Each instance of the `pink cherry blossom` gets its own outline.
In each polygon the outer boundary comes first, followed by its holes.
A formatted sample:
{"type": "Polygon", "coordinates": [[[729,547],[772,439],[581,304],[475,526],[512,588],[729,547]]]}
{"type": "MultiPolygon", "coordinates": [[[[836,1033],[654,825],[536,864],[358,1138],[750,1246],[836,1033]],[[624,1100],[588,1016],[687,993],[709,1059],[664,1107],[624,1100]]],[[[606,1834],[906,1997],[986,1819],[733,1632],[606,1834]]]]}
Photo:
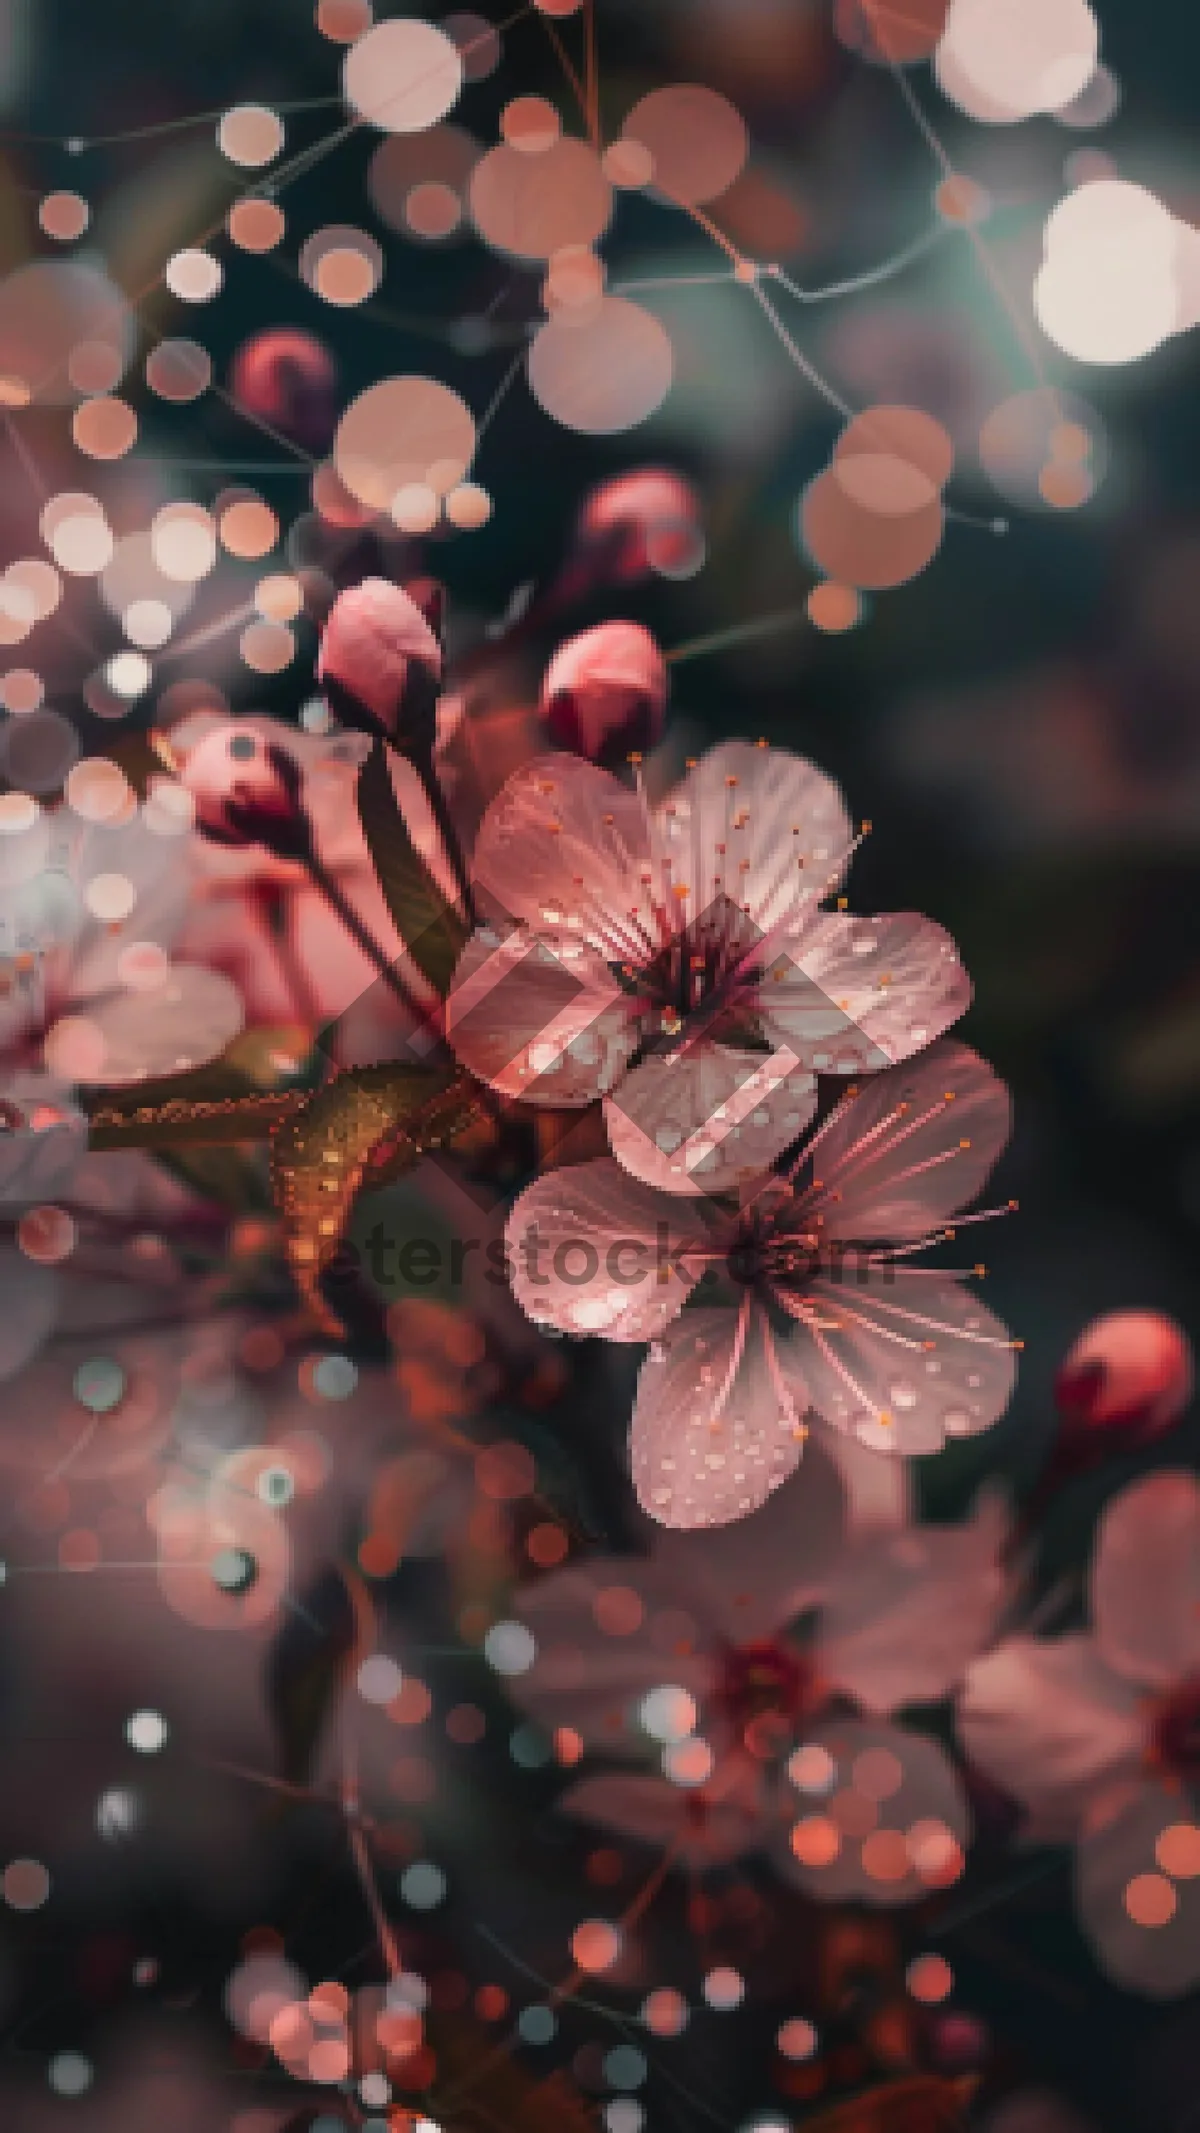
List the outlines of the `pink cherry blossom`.
{"type": "Polygon", "coordinates": [[[542,683],[542,704],[551,738],[593,763],[619,764],[632,752],[650,752],[663,736],[669,680],[662,652],[648,630],[631,622],[606,622],[564,643],[552,659],[542,683]]]}
{"type": "Polygon", "coordinates": [[[640,1375],[630,1437],[637,1498],[652,1518],[671,1527],[715,1526],[748,1515],[799,1466],[812,1421],[884,1455],[933,1454],[949,1439],[981,1433],[1004,1411],[1014,1380],[1013,1344],[1004,1327],[956,1273],[913,1269],[909,1257],[939,1240],[980,1189],[1008,1137],[1010,1113],[1006,1089],[976,1053],[948,1040],[849,1093],[810,1142],[787,1178],[766,1178],[738,1209],[654,1191],[607,1158],[548,1174],[526,1189],[510,1215],[507,1238],[513,1291],[532,1319],[563,1332],[654,1343],[640,1375]],[[699,1307],[714,1279],[730,1285],[740,1301],[699,1307]]]}
{"type": "Polygon", "coordinates": [[[970,1832],[969,1811],[953,1768],[940,1745],[895,1721],[904,1705],[945,1700],[992,1631],[1005,1586],[998,1559],[1007,1519],[998,1499],[987,1499],[963,1528],[892,1529],[860,1524],[852,1485],[845,1529],[833,1469],[822,1460],[812,1496],[785,1491],[743,1524],[705,1539],[660,1536],[646,1559],[599,1558],[550,1577],[523,1594],[518,1613],[537,1644],[531,1666],[511,1684],[516,1701],[547,1731],[622,1767],[584,1774],[561,1798],[563,1811],[615,1828],[701,1865],[730,1860],[752,1849],[768,1849],[780,1870],[819,1897],[889,1904],[913,1900],[957,1878],[970,1832]]]}
{"type": "Polygon", "coordinates": [[[1135,1482],[1112,1501],[1101,1522],[1090,1577],[1091,1629],[1047,1641],[1026,1635],[1009,1638],[970,1667],[959,1709],[959,1735],[969,1757],[1024,1807],[1028,1841],[1074,1841],[1079,1914],[1104,1968],[1120,1984],[1155,1997],[1172,1997],[1200,1983],[1200,1485],[1189,1471],[1164,1471],[1135,1482]]]}
{"type": "Polygon", "coordinates": [[[30,800],[26,824],[6,837],[0,888],[0,947],[9,977],[0,1004],[0,1095],[4,1100],[0,1196],[11,1198],[61,1187],[81,1149],[83,1128],[72,1085],[120,1086],[201,1066],[225,1049],[242,1027],[242,1003],[228,979],[177,952],[196,878],[197,852],[186,824],[157,809],[153,792],[144,807],[131,794],[118,820],[86,821],[67,804],[47,813],[30,800]]]}
{"type": "Polygon", "coordinates": [[[697,1193],[721,1189],[760,1169],[796,1139],[814,1109],[817,1072],[870,1072],[911,1055],[942,1033],[967,1007],[971,988],[952,944],[941,928],[911,913],[864,920],[820,908],[844,872],[854,841],[840,792],[810,762],[783,752],[734,742],[711,750],[659,807],[602,770],[577,758],[541,757],[516,773],[484,817],[473,858],[476,888],[505,919],[468,943],[448,1001],[448,1031],[462,1062],[504,1094],[551,1105],[583,1105],[603,1095],[614,1153],[635,1176],[670,1191],[697,1193]]]}

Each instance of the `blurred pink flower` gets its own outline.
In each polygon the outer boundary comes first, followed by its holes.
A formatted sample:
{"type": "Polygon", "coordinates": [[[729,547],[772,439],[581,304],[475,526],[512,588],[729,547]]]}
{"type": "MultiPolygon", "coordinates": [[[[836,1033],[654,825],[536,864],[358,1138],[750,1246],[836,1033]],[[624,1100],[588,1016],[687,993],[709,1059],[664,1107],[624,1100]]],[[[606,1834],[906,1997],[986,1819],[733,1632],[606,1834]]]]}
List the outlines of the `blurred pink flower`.
{"type": "MultiPolygon", "coordinates": [[[[202,1065],[222,1051],[242,1028],[241,1003],[231,983],[213,970],[175,955],[195,884],[196,850],[185,818],[158,805],[154,791],[142,807],[131,794],[117,820],[86,821],[67,804],[47,812],[30,800],[26,822],[6,835],[0,883],[0,948],[6,981],[0,993],[0,1058],[5,1076],[48,1074],[57,1086],[46,1099],[57,1105],[65,1083],[121,1085],[202,1065]]],[[[27,1081],[18,1107],[27,1113],[36,1103],[36,1084],[27,1081]]]]}
{"type": "Polygon", "coordinates": [[[1075,1842],[1077,1899],[1082,1921],[1104,1968],[1120,1984],[1155,1997],[1172,1997],[1200,1983],[1200,1486],[1188,1472],[1168,1470],[1133,1483],[1110,1504],[1100,1524],[1090,1580],[1092,1630],[1045,1641],[1024,1635],[1008,1639],[970,1668],[959,1708],[959,1735],[968,1756],[1024,1806],[1028,1841],[1075,1842]]]}
{"type": "Polygon", "coordinates": [[[941,1239],[948,1221],[978,1193],[1008,1137],[1011,1105],[1002,1083],[972,1050],[948,1040],[849,1094],[811,1140],[788,1178],[766,1178],[737,1211],[653,1191],[608,1158],[543,1175],[518,1199],[507,1225],[508,1259],[515,1294],[532,1319],[563,1332],[654,1343],[640,1376],[631,1436],[633,1478],[641,1506],[659,1523],[683,1527],[719,1525],[752,1512],[800,1465],[809,1416],[884,1455],[926,1454],[987,1428],[1005,1410],[1014,1377],[1014,1345],[1003,1326],[954,1273],[908,1267],[910,1254],[941,1239]],[[704,1278],[718,1275],[740,1292],[739,1304],[683,1310],[704,1278]]]}
{"type": "Polygon", "coordinates": [[[687,572],[703,552],[702,514],[699,496],[690,482],[672,469],[647,465],[600,484],[587,498],[579,519],[579,532],[586,544],[614,543],[614,567],[619,578],[632,582],[654,570],[669,576],[687,572]]]}
{"type": "Polygon", "coordinates": [[[998,1499],[987,1499],[963,1528],[882,1529],[857,1521],[851,1475],[851,1530],[846,1534],[835,1470],[823,1460],[811,1494],[786,1492],[738,1527],[697,1541],[662,1536],[646,1560],[599,1559],[548,1578],[523,1595],[518,1612],[538,1647],[529,1669],[511,1684],[515,1699],[557,1742],[564,1761],[591,1751],[641,1767],[586,1775],[560,1801],[565,1810],[710,1865],[761,1847],[817,1897],[887,1903],[909,1901],[957,1877],[969,1835],[969,1814],[956,1774],[939,1744],[894,1722],[900,1707],[945,1700],[992,1631],[1005,1586],[998,1559],[1007,1519],[998,1499]]]}
{"type": "Polygon", "coordinates": [[[591,763],[563,756],[536,759],[512,778],[484,817],[472,862],[477,888],[517,926],[505,936],[486,928],[475,934],[460,962],[448,1002],[448,1031],[463,1064],[506,1095],[558,1106],[583,1106],[603,1095],[615,1154],[635,1176],[678,1193],[718,1190],[765,1166],[796,1138],[815,1106],[815,1075],[879,1069],[928,1045],[966,1010],[971,990],[952,943],[939,926],[911,913],[864,920],[820,909],[844,872],[854,841],[841,794],[812,764],[784,752],[732,742],[711,750],[659,807],[591,763]]]}

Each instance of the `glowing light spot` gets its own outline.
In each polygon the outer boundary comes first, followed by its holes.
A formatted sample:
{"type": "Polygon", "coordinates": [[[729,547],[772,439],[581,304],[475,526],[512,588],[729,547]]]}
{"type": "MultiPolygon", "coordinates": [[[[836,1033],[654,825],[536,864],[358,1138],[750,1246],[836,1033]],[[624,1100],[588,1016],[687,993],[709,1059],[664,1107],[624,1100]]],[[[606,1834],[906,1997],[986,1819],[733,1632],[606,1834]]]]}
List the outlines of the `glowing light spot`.
{"type": "Polygon", "coordinates": [[[445,500],[445,511],[448,522],[463,532],[479,530],[490,521],[493,511],[493,501],[487,490],[474,483],[463,483],[452,490],[445,500]]]}
{"type": "Polygon", "coordinates": [[[209,354],[199,343],[183,338],[165,339],[146,356],[145,371],[147,384],[158,397],[172,403],[186,404],[201,396],[210,386],[212,375],[212,363],[209,354]]]}
{"type": "Polygon", "coordinates": [[[227,228],[232,241],[245,251],[252,254],[266,254],[281,242],[286,230],[286,217],[275,201],[252,198],[237,202],[231,207],[227,220],[227,228]]]}
{"type": "Polygon", "coordinates": [[[863,607],[861,596],[853,587],[838,584],[832,581],[826,581],[812,588],[806,603],[809,617],[815,627],[828,634],[840,634],[854,627],[861,618],[863,607]]]}
{"type": "Polygon", "coordinates": [[[672,1988],[663,1987],[652,1990],[643,2003],[639,2016],[645,2027],[658,2037],[672,2037],[681,2034],[687,2024],[689,2011],[687,2003],[681,1994],[672,1988]]]}
{"type": "Polygon", "coordinates": [[[23,1213],[17,1225],[17,1243],[24,1255],[37,1264],[52,1265],[59,1264],[69,1257],[74,1248],[77,1234],[75,1223],[66,1211],[54,1206],[38,1206],[23,1213]]]}
{"type": "Polygon", "coordinates": [[[38,218],[43,231],[56,241],[65,243],[74,241],[87,229],[90,218],[90,209],[87,202],[79,195],[70,191],[58,191],[47,195],[40,203],[38,218]]]}
{"type": "Polygon", "coordinates": [[[409,18],[389,20],[368,30],[350,48],[343,68],[343,89],[348,106],[383,131],[402,134],[426,131],[446,115],[457,101],[463,82],[463,63],[455,44],[443,31],[426,22],[409,18]]]}
{"type": "Polygon", "coordinates": [[[708,2005],[717,2012],[731,2012],[742,2003],[745,1993],[745,1981],[735,1969],[725,1966],[717,1966],[705,1976],[702,1987],[703,1995],[708,2005]]]}
{"type": "Polygon", "coordinates": [[[41,1908],[50,1896],[51,1882],[49,1872],[41,1862],[26,1857],[10,1861],[0,1877],[0,1892],[9,1908],[21,1912],[31,1912],[41,1908]]]}
{"type": "Polygon", "coordinates": [[[103,873],[90,878],[84,890],[84,903],[93,916],[106,923],[117,923],[127,917],[134,907],[137,893],[133,883],[124,875],[117,873],[103,873]]]}
{"type": "Polygon", "coordinates": [[[528,358],[530,388],[546,412],[565,427],[589,435],[615,434],[636,427],[656,411],[669,392],[674,374],[674,352],[667,331],[653,314],[624,298],[608,296],[579,311],[558,311],[536,334],[528,358]]]}
{"type": "Polygon", "coordinates": [[[224,507],[218,522],[221,543],[229,553],[243,560],[256,560],[268,553],[275,545],[279,536],[279,522],[270,507],[257,497],[242,497],[224,507]]]}
{"type": "Polygon", "coordinates": [[[693,1732],[698,1720],[697,1707],[692,1697],[682,1688],[665,1684],[652,1689],[643,1700],[639,1708],[639,1720],[646,1732],[662,1743],[680,1743],[693,1732]]]}
{"type": "Polygon", "coordinates": [[[551,148],[562,134],[561,118],[556,108],[543,97],[529,95],[516,98],[506,106],[501,116],[500,127],[503,138],[513,147],[526,154],[540,154],[551,148]]]}
{"type": "Polygon", "coordinates": [[[839,1857],[842,1844],[841,1834],[834,1823],[826,1816],[813,1816],[804,1818],[795,1824],[791,1832],[790,1841],[792,1852],[802,1865],[819,1870],[830,1865],[839,1857]]]}
{"type": "Polygon", "coordinates": [[[108,1047],[102,1031],[96,1023],[83,1016],[64,1016],[53,1025],[43,1041],[43,1058],[49,1071],[65,1080],[86,1083],[101,1079],[108,1056],[108,1047]]]}
{"type": "Polygon", "coordinates": [[[180,583],[197,583],[211,571],[217,559],[217,531],[210,514],[201,506],[189,503],[174,503],[164,507],[156,514],[150,529],[151,553],[155,564],[165,577],[180,583]]]}
{"type": "Polygon", "coordinates": [[[164,279],[171,292],[182,301],[197,304],[209,302],[218,294],[223,282],[223,270],[219,262],[212,254],[201,248],[187,248],[173,255],[164,270],[164,279]]]}
{"type": "Polygon", "coordinates": [[[794,1752],[787,1766],[788,1776],[797,1790],[810,1794],[820,1796],[828,1793],[837,1782],[837,1767],[827,1750],[817,1742],[803,1745],[794,1752]]]}
{"type": "Polygon", "coordinates": [[[116,654],[105,664],[104,675],[109,687],[120,697],[129,701],[137,700],[151,684],[152,668],[141,652],[131,651],[116,654]]]}
{"type": "Polygon", "coordinates": [[[570,1944],[573,1961],[578,1969],[588,1975],[599,1975],[610,1969],[618,1959],[622,1948],[622,1937],[618,1928],[605,1921],[584,1921],[573,1933],[570,1944]]]}
{"type": "Polygon", "coordinates": [[[629,114],[623,128],[624,139],[641,147],[652,158],[654,187],[676,204],[696,206],[716,198],[731,186],[744,167],[749,151],[749,138],[744,120],[728,99],[709,88],[676,84],[649,93],[629,114]]]}
{"type": "Polygon", "coordinates": [[[134,1713],[128,1721],[125,1730],[127,1740],[137,1753],[148,1755],[157,1754],[165,1746],[169,1732],[167,1722],[161,1714],[153,1710],[147,1709],[134,1713]]]}
{"type": "Polygon", "coordinates": [[[1188,1823],[1170,1825],[1159,1834],[1155,1849],[1157,1863],[1164,1873],[1177,1880],[1185,1880],[1200,1877],[1200,1828],[1188,1823]]]}
{"type": "Polygon", "coordinates": [[[1132,1878],[1126,1886],[1123,1899],[1126,1912],[1134,1924],[1146,1930],[1158,1930],[1170,1923],[1178,1908],[1178,1895],[1170,1881],[1158,1874],[1150,1873],[1132,1878]]]}
{"type": "Polygon", "coordinates": [[[533,1664],[537,1653],[536,1640],[523,1624],[513,1621],[501,1621],[492,1625],[485,1636],[483,1644],[485,1657],[496,1672],[507,1677],[516,1677],[527,1672],[533,1664]]]}
{"type": "Polygon", "coordinates": [[[357,1685],[360,1694],[366,1702],[379,1706],[386,1706],[403,1686],[402,1670],[393,1659],[383,1654],[375,1654],[362,1661],[357,1676],[357,1685]]]}
{"type": "Polygon", "coordinates": [[[777,2046],[782,2056],[793,2062],[802,2062],[811,2058],[818,2049],[819,2040],[817,2031],[809,2021],[798,2017],[785,2022],[777,2033],[777,2046]]]}
{"type": "Polygon", "coordinates": [[[228,160],[244,168],[260,168],[272,162],[282,150],[285,137],[283,124],[274,112],[260,105],[248,104],[232,108],[222,118],[217,130],[217,142],[228,160]]]}
{"type": "Polygon", "coordinates": [[[388,511],[401,488],[421,484],[443,497],[462,482],[475,454],[476,424],[465,402],[447,387],[432,379],[410,376],[382,380],[353,400],[339,424],[333,448],[337,473],[353,497],[373,511],[388,511]]]}
{"type": "Polygon", "coordinates": [[[917,1958],[907,1967],[906,1980],[911,1995],[924,2005],[935,2006],[945,2001],[953,1991],[954,1981],[951,1966],[942,1956],[930,1953],[917,1958]]]}

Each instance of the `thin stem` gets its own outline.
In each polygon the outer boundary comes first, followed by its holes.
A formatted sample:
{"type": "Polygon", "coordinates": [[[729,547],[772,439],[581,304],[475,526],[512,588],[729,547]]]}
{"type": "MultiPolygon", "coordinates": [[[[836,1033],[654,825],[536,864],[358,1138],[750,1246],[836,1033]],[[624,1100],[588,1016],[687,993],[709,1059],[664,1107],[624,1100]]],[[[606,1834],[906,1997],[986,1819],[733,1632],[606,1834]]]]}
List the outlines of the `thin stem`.
{"type": "Polygon", "coordinates": [[[456,888],[466,914],[472,926],[478,923],[470,874],[459,835],[448,806],[443,788],[429,757],[409,757],[419,778],[453,874],[456,888]]]}
{"type": "Polygon", "coordinates": [[[363,922],[336,880],[313,848],[303,860],[312,882],[366,958],[395,995],[420,1025],[438,1027],[440,1021],[436,1009],[420,1001],[402,974],[363,922]]]}

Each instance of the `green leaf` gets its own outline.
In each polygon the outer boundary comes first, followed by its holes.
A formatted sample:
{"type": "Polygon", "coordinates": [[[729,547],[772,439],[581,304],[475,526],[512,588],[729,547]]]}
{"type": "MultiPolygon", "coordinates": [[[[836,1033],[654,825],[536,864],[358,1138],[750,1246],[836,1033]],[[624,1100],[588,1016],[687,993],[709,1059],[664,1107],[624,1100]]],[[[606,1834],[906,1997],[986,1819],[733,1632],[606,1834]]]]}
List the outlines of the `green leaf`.
{"type": "Polygon", "coordinates": [[[377,741],[362,767],[357,787],[357,807],[365,839],[393,924],[422,973],[444,998],[469,932],[463,920],[446,898],[415,847],[394,789],[386,747],[377,741]]]}
{"type": "Polygon", "coordinates": [[[482,1115],[480,1088],[464,1075],[453,1080],[439,1070],[387,1065],[344,1072],[276,1130],[272,1148],[272,1178],[283,1223],[287,1258],[298,1289],[323,1326],[336,1335],[341,1330],[322,1293],[321,1281],[339,1252],[357,1195],[365,1187],[384,1186],[413,1166],[427,1150],[453,1141],[482,1115]]]}

